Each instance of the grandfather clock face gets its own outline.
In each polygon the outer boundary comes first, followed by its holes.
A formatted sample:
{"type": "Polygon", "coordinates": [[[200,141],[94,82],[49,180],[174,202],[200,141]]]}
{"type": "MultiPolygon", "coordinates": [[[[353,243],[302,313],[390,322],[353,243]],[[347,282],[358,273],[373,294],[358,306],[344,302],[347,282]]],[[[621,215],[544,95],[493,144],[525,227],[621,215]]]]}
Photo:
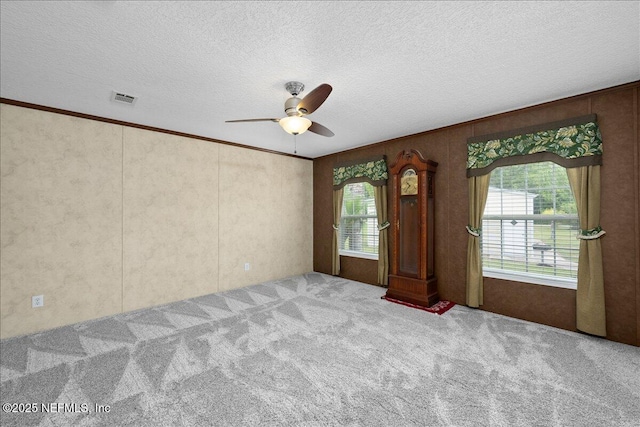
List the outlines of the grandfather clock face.
{"type": "Polygon", "coordinates": [[[408,169],[403,173],[401,177],[401,181],[400,190],[401,196],[408,195],[416,195],[418,192],[418,177],[414,169],[408,169]]]}

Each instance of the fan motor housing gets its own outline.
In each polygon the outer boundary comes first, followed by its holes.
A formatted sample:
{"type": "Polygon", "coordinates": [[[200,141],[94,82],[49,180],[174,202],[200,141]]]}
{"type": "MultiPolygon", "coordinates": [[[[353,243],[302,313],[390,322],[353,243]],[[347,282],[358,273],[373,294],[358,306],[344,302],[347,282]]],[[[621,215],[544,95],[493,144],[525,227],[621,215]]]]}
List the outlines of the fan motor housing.
{"type": "Polygon", "coordinates": [[[290,98],[285,102],[285,113],[289,116],[299,116],[302,114],[298,111],[297,107],[301,100],[301,99],[295,96],[294,96],[290,98]]]}

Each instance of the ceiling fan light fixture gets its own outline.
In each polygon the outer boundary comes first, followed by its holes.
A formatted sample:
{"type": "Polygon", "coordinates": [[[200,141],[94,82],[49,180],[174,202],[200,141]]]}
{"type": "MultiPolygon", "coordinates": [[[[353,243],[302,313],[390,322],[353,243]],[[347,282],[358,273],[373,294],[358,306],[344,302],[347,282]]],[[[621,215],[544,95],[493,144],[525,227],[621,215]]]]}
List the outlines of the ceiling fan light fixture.
{"type": "Polygon", "coordinates": [[[311,126],[312,122],[308,119],[304,117],[296,116],[288,116],[279,120],[279,123],[284,130],[292,135],[296,135],[304,133],[311,126]]]}

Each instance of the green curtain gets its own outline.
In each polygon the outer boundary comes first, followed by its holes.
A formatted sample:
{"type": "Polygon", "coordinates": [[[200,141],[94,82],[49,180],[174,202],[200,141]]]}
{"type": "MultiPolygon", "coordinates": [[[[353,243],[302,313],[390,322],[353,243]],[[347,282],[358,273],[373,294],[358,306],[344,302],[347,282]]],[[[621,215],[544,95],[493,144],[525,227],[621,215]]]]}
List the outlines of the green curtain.
{"type": "Polygon", "coordinates": [[[529,127],[506,132],[469,138],[467,146],[468,153],[467,160],[467,177],[487,174],[497,167],[517,164],[532,163],[543,161],[552,161],[566,168],[586,166],[602,163],[602,138],[597,124],[595,114],[576,118],[529,127]]]}
{"type": "Polygon", "coordinates": [[[374,195],[377,215],[379,235],[378,262],[378,285],[388,286],[389,261],[388,254],[388,229],[390,225],[388,221],[387,202],[387,185],[374,187],[374,195]]]}
{"type": "Polygon", "coordinates": [[[483,192],[488,190],[490,172],[496,167],[545,161],[552,161],[566,168],[570,183],[577,205],[581,231],[578,237],[581,241],[580,245],[576,300],[577,313],[576,322],[578,330],[605,337],[606,329],[602,251],[599,239],[604,233],[599,224],[600,214],[600,167],[602,163],[603,145],[600,131],[594,114],[490,135],[468,138],[467,175],[469,182],[469,223],[466,230],[470,233],[467,257],[467,305],[474,307],[482,304],[482,265],[479,257],[482,213],[484,209],[483,192]]]}
{"type": "Polygon", "coordinates": [[[566,169],[570,185],[576,201],[581,231],[578,237],[580,241],[578,268],[578,280],[576,304],[576,322],[578,330],[591,334],[601,336],[606,336],[606,321],[602,253],[600,237],[605,233],[600,226],[600,165],[566,169]]]}
{"type": "Polygon", "coordinates": [[[332,261],[332,275],[339,275],[340,271],[340,260],[339,249],[340,239],[339,230],[343,201],[343,188],[333,189],[333,238],[332,261]]]}
{"type": "Polygon", "coordinates": [[[333,169],[333,185],[334,189],[344,187],[346,184],[354,182],[368,182],[374,186],[386,185],[388,177],[388,171],[386,161],[384,156],[380,156],[370,159],[340,163],[335,165],[333,169]]]}
{"type": "Polygon", "coordinates": [[[482,264],[480,239],[481,235],[482,218],[488,194],[490,174],[472,177],[468,178],[469,188],[469,223],[467,227],[468,236],[467,261],[467,273],[466,302],[469,307],[478,307],[483,304],[483,283],[482,264]]]}
{"type": "Polygon", "coordinates": [[[379,156],[374,158],[336,164],[333,169],[333,214],[334,220],[333,231],[332,275],[339,275],[340,271],[339,238],[339,230],[343,200],[343,189],[346,184],[357,182],[368,182],[374,186],[374,196],[377,214],[379,235],[378,264],[378,283],[382,285],[388,285],[388,242],[387,229],[389,225],[387,218],[387,188],[388,170],[385,157],[379,156]]]}

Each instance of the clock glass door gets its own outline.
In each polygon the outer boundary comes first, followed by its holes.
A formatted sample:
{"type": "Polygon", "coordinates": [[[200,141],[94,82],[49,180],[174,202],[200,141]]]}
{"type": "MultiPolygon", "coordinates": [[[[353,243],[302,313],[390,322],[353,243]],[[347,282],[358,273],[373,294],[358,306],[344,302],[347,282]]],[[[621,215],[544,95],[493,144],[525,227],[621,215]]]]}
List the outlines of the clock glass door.
{"type": "Polygon", "coordinates": [[[419,267],[419,251],[420,235],[415,231],[420,229],[419,218],[419,205],[417,196],[401,196],[399,207],[399,228],[398,232],[399,244],[399,274],[410,277],[418,277],[419,267]]]}

